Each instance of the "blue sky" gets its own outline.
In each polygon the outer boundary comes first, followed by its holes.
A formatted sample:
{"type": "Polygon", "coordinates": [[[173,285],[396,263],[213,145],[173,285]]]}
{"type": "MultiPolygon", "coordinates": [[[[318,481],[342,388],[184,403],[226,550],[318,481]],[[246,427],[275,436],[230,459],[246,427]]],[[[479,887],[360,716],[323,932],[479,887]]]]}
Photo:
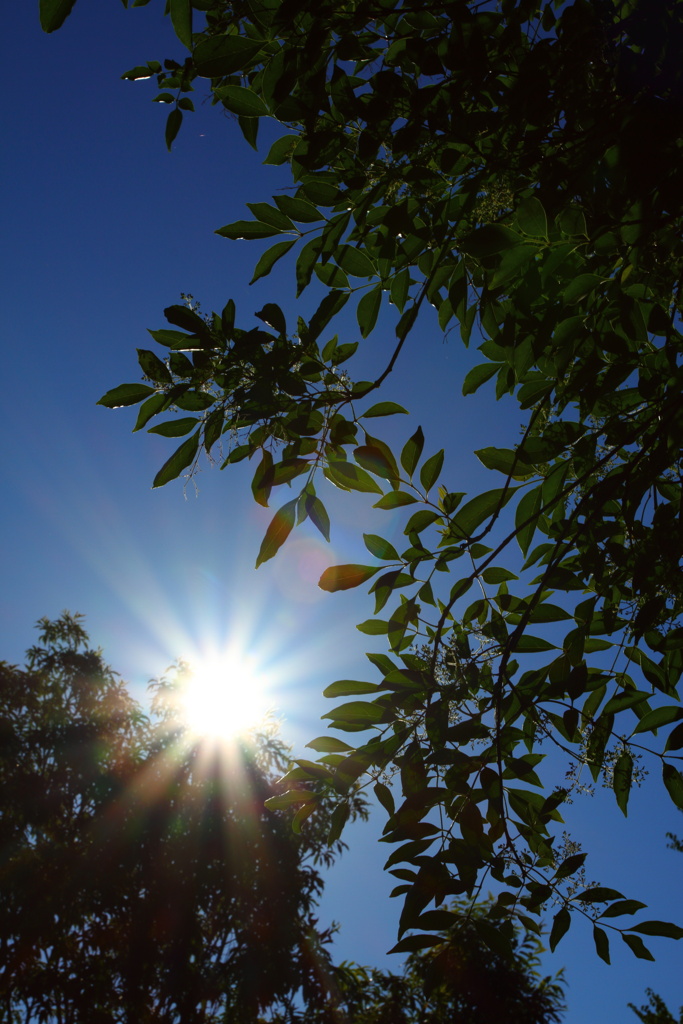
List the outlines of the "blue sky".
{"type": "MultiPolygon", "coordinates": [[[[190,291],[208,312],[234,297],[244,320],[269,299],[295,311],[292,268],[250,289],[248,283],[261,243],[231,242],[214,235],[215,228],[246,215],[244,202],[265,199],[286,183],[280,168],[264,168],[232,122],[196,95],[197,114],[188,117],[170,155],[163,144],[165,110],[151,101],[155,84],[121,82],[120,73],[137,64],[181,52],[157,4],[126,12],[117,0],[81,1],[59,33],[42,35],[34,0],[5,9],[5,79],[2,231],[4,241],[2,457],[4,490],[0,658],[20,663],[39,616],[56,617],[63,608],[85,613],[91,636],[137,694],[176,657],[238,638],[274,675],[284,738],[303,754],[305,741],[323,732],[324,686],[338,678],[364,678],[368,640],[354,629],[373,609],[364,593],[324,594],[314,584],[325,565],[366,559],[359,537],[364,529],[390,538],[401,530],[400,515],[372,511],[364,497],[328,494],[334,523],[330,548],[308,524],[296,532],[277,558],[254,572],[255,555],[271,513],[253,504],[248,463],[221,472],[208,466],[184,488],[182,480],[154,492],[150,483],[174,442],[142,432],[133,436],[134,411],[97,408],[99,395],[123,381],[139,379],[134,348],[151,346],[146,329],[164,326],[162,309],[190,291]]],[[[462,377],[479,358],[454,338],[445,339],[427,314],[385,392],[415,414],[382,423],[381,437],[402,442],[422,423],[428,453],[446,447],[449,489],[469,491],[496,484],[471,454],[474,448],[509,444],[519,427],[512,408],[460,397],[462,377]]],[[[578,800],[571,810],[571,832],[589,850],[588,875],[650,905],[647,917],[683,921],[680,887],[681,856],[665,848],[665,831],[679,829],[678,816],[654,779],[635,792],[627,821],[607,793],[578,800]]],[[[642,1001],[649,985],[675,1006],[683,1001],[678,944],[655,939],[656,964],[648,964],[615,947],[611,969],[597,960],[588,930],[577,923],[546,966],[549,973],[567,965],[569,1024],[595,1019],[611,1024],[634,1018],[625,1003],[642,1001]]],[[[382,820],[351,831],[352,848],[329,877],[322,916],[342,922],[337,955],[365,963],[387,963],[399,907],[387,898],[393,881],[380,870],[388,848],[376,844],[382,820]]],[[[382,330],[367,343],[367,374],[385,361],[392,337],[382,330]]],[[[349,318],[345,340],[358,340],[357,329],[349,318]]],[[[316,298],[303,297],[303,313],[310,312],[316,298]]]]}

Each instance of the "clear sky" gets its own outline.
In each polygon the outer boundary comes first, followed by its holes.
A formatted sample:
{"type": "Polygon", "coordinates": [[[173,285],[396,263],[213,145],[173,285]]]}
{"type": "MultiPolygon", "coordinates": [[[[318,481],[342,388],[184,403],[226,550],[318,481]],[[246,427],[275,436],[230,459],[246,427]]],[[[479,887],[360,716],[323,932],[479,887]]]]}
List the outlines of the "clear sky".
{"type": "MultiPolygon", "coordinates": [[[[163,141],[165,110],[151,101],[156,84],[122,82],[120,74],[140,62],[183,54],[161,15],[162,3],[126,12],[118,0],[81,1],[60,31],[48,37],[39,30],[37,0],[24,0],[3,10],[5,82],[2,177],[2,402],[3,530],[0,658],[20,663],[39,616],[56,617],[64,608],[85,613],[93,641],[141,697],[146,683],[176,658],[238,640],[272,675],[284,738],[302,755],[307,740],[324,732],[322,688],[337,678],[364,678],[368,640],[354,629],[373,609],[363,591],[329,595],[317,590],[316,579],[328,564],[369,559],[359,541],[363,529],[390,537],[401,529],[399,513],[374,513],[363,496],[330,497],[333,523],[331,547],[307,524],[295,533],[275,560],[254,571],[256,553],[271,512],[254,505],[249,487],[250,467],[204,468],[195,481],[151,491],[151,480],[174,442],[132,430],[135,412],[96,407],[100,394],[120,383],[139,379],[135,347],[153,347],[145,329],[164,327],[163,308],[191,292],[208,312],[234,297],[245,319],[269,299],[296,313],[291,267],[249,289],[248,282],[261,243],[231,242],[214,235],[215,228],[247,215],[244,202],[263,200],[287,183],[280,168],[266,168],[242,139],[236,124],[195,93],[198,113],[188,117],[170,155],[163,141]]],[[[474,448],[508,444],[519,427],[511,407],[492,407],[484,392],[467,400],[459,397],[463,375],[479,358],[425,317],[385,394],[414,412],[381,429],[387,440],[405,440],[420,422],[427,436],[426,453],[445,446],[450,490],[497,485],[471,454],[474,448]]],[[[627,821],[606,792],[578,800],[571,809],[571,834],[589,850],[588,876],[649,904],[648,917],[683,922],[680,881],[683,857],[665,848],[665,831],[683,830],[681,821],[654,778],[633,794],[627,821]]],[[[619,942],[610,968],[597,959],[589,931],[578,922],[546,965],[549,973],[567,965],[569,1024],[637,1020],[625,1006],[652,986],[675,1008],[683,999],[680,946],[653,939],[656,965],[636,960],[619,942]]],[[[383,955],[393,943],[399,906],[387,898],[393,882],[380,868],[389,850],[375,842],[383,824],[380,815],[350,833],[352,848],[330,875],[321,917],[341,921],[338,957],[398,966],[383,955]]],[[[381,365],[392,339],[382,330],[367,343],[367,372],[381,365]]],[[[348,320],[348,340],[358,340],[356,324],[348,320]]],[[[309,313],[316,299],[306,297],[301,309],[309,313]]]]}

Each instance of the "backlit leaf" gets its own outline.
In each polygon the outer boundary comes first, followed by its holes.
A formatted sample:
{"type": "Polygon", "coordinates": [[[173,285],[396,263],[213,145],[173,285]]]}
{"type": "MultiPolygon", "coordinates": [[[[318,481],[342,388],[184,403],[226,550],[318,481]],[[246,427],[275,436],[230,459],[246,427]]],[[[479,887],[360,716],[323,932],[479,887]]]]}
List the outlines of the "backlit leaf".
{"type": "Polygon", "coordinates": [[[201,432],[197,432],[185,441],[164,464],[155,477],[153,483],[154,488],[162,486],[174,479],[188,466],[192,463],[197,453],[201,432]]]}
{"type": "Polygon", "coordinates": [[[256,568],[274,556],[287,539],[294,525],[296,514],[297,499],[293,499],[280,508],[269,525],[261,545],[256,562],[256,568]]]}
{"type": "Polygon", "coordinates": [[[186,435],[197,425],[198,421],[196,417],[186,417],[167,421],[149,429],[148,432],[157,434],[167,437],[177,437],[186,435]]]}
{"type": "Polygon", "coordinates": [[[252,278],[250,282],[251,284],[263,277],[268,275],[277,261],[283,257],[294,245],[297,239],[292,239],[277,243],[268,249],[260,258],[256,264],[252,278]]]}
{"type": "Polygon", "coordinates": [[[408,412],[404,407],[394,402],[387,401],[376,404],[372,406],[362,414],[364,418],[378,417],[391,415],[400,413],[407,414],[408,412]]]}
{"type": "Polygon", "coordinates": [[[346,565],[332,566],[325,570],[320,578],[318,585],[321,589],[331,592],[341,590],[351,589],[363,584],[378,572],[380,567],[369,566],[354,564],[344,564],[346,565]]]}
{"type": "Polygon", "coordinates": [[[214,35],[202,39],[194,49],[193,59],[198,75],[208,78],[216,78],[230,75],[249,65],[249,61],[259,52],[263,43],[257,40],[235,35],[214,35]]]}
{"type": "Polygon", "coordinates": [[[444,450],[442,449],[429,458],[423,465],[420,472],[420,482],[425,491],[428,492],[438,479],[440,475],[444,459],[444,450]]]}
{"type": "Polygon", "coordinates": [[[366,338],[371,333],[377,321],[381,305],[382,293],[381,285],[377,285],[361,298],[357,308],[357,318],[362,338],[366,338]]]}
{"type": "Polygon", "coordinates": [[[121,385],[109,391],[99,399],[97,404],[102,405],[108,408],[117,408],[136,404],[146,398],[155,393],[155,389],[147,385],[131,383],[121,385]]]}

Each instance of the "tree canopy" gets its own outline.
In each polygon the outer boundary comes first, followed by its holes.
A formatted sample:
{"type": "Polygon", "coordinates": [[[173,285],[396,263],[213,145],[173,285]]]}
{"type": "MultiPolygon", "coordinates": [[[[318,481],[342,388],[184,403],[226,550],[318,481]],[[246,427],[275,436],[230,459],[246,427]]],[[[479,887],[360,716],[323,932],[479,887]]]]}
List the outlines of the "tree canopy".
{"type": "Polygon", "coordinates": [[[153,684],[153,717],[147,718],[97,651],[91,649],[80,617],[64,614],[57,622],[40,621],[40,641],[29,653],[25,670],[0,662],[0,720],[3,741],[0,756],[0,950],[0,1021],[102,1022],[177,1022],[202,1024],[225,1019],[253,1022],[261,1012],[287,1009],[294,1000],[314,1008],[324,1006],[332,964],[327,948],[332,930],[319,927],[314,909],[323,886],[320,866],[333,860],[340,847],[329,849],[323,820],[298,835],[291,830],[291,813],[266,810],[264,802],[279,791],[275,780],[288,766],[288,751],[275,735],[263,733],[255,744],[234,753],[230,764],[189,741],[173,700],[183,676],[174,672],[153,684]]]}
{"type": "MultiPolygon", "coordinates": [[[[255,261],[253,281],[293,262],[297,297],[314,283],[325,291],[314,315],[305,320],[272,302],[240,319],[233,297],[212,317],[178,304],[164,310],[169,326],[149,332],[160,350],[137,350],[143,380],[114,387],[100,401],[106,407],[141,405],[135,427],[183,441],[155,475],[156,487],[191,471],[202,453],[220,452],[223,467],[254,458],[253,494],[262,506],[282,484],[295,491],[275,513],[258,552],[257,566],[274,556],[295,527],[308,519],[328,538],[330,519],[316,488],[321,476],[343,490],[368,493],[378,509],[406,508],[403,551],[378,534],[364,536],[372,562],[326,569],[319,586],[331,592],[370,583],[376,609],[360,631],[386,640],[385,652],[368,655],[380,678],[330,683],[327,696],[348,699],[325,716],[346,739],[325,735],[308,744],[322,756],[289,771],[286,802],[300,802],[300,821],[317,809],[306,783],[315,778],[337,795],[330,839],[339,837],[355,782],[371,785],[388,815],[383,840],[396,845],[387,862],[403,899],[398,950],[407,952],[440,944],[429,908],[494,885],[498,897],[479,933],[512,942],[515,917],[531,928],[550,901],[558,901],[549,942],[554,948],[578,912],[591,921],[597,953],[609,961],[609,935],[620,935],[637,957],[651,958],[642,935],[683,936],[680,927],[656,921],[618,922],[644,906],[614,889],[576,885],[585,853],[563,851],[556,832],[571,788],[544,752],[556,749],[578,773],[606,778],[624,815],[641,758],[656,764],[675,806],[683,806],[683,717],[677,689],[683,664],[681,561],[681,174],[683,6],[660,0],[440,2],[245,0],[169,0],[166,6],[184,54],[128,70],[125,79],[157,78],[170,149],[199,87],[236,118],[247,142],[256,148],[261,118],[271,118],[285,129],[264,158],[292,173],[289,192],[247,204],[250,217],[217,229],[227,239],[275,240],[255,261]],[[483,361],[466,375],[461,389],[481,402],[512,396],[525,423],[518,443],[475,452],[494,477],[491,488],[473,496],[457,492],[442,473],[449,428],[428,444],[419,426],[396,452],[375,434],[374,420],[406,411],[391,400],[391,368],[411,352],[412,329],[430,304],[443,331],[478,345],[483,361]],[[372,381],[353,379],[354,353],[393,317],[394,347],[383,371],[372,381]],[[335,317],[354,307],[360,340],[342,343],[334,332],[335,317]]],[[[58,28],[75,0],[40,0],[44,29],[58,28]]]]}

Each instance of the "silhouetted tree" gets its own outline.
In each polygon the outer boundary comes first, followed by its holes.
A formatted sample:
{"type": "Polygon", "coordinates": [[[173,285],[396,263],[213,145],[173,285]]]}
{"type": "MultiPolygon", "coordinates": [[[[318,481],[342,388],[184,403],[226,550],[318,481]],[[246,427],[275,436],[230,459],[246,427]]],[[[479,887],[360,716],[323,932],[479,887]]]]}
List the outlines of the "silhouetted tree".
{"type": "Polygon", "coordinates": [[[259,1013],[296,997],[313,1007],[324,1002],[330,960],[325,948],[332,932],[319,929],[314,910],[323,883],[318,867],[331,861],[342,845],[326,846],[327,827],[315,822],[298,835],[292,831],[290,814],[266,810],[264,801],[278,792],[275,780],[287,767],[287,749],[272,731],[227,752],[190,742],[168,696],[183,682],[178,672],[155,683],[152,716],[147,718],[97,651],[91,650],[80,617],[63,614],[57,622],[40,621],[40,644],[29,651],[25,669],[0,664],[0,811],[0,1022],[109,1023],[207,1024],[218,1020],[253,1021],[259,1013]]]}

